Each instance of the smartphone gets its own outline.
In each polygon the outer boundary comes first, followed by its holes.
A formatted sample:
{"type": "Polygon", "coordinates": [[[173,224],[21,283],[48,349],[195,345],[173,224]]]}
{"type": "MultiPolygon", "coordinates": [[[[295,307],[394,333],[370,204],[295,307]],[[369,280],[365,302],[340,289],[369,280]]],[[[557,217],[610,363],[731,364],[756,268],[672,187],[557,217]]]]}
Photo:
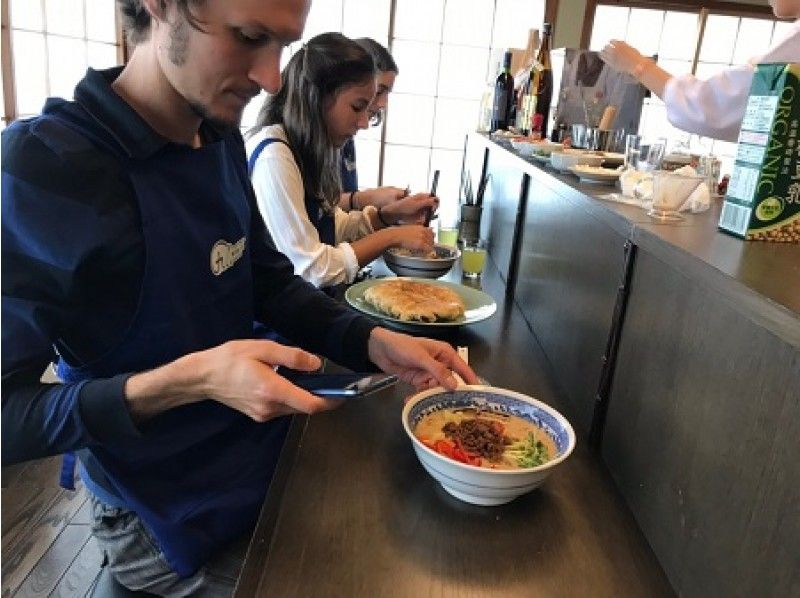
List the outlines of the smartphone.
{"type": "Polygon", "coordinates": [[[277,373],[286,378],[294,384],[316,395],[328,398],[351,398],[360,397],[388,387],[396,383],[398,379],[395,375],[381,374],[350,373],[336,374],[314,373],[302,372],[281,367],[277,369],[277,373]]]}

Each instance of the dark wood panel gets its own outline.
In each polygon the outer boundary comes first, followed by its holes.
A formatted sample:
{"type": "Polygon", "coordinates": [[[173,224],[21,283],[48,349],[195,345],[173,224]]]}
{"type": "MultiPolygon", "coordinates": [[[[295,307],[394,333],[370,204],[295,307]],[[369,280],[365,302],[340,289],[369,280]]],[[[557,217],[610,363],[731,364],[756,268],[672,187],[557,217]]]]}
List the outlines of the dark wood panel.
{"type": "MultiPolygon", "coordinates": [[[[490,144],[488,171],[491,177],[488,183],[484,203],[481,224],[481,236],[488,241],[489,255],[494,262],[504,281],[507,279],[514,242],[514,234],[524,169],[517,158],[490,144]]],[[[485,143],[475,143],[474,147],[483,148],[485,143]]],[[[473,165],[480,169],[480,161],[473,165]]]]}
{"type": "Polygon", "coordinates": [[[589,431],[594,409],[594,397],[599,381],[604,350],[607,342],[617,291],[623,272],[625,238],[574,203],[534,180],[530,188],[521,251],[516,296],[520,308],[542,346],[558,381],[569,398],[574,423],[583,431],[589,431]]]}
{"type": "MultiPolygon", "coordinates": [[[[86,525],[67,525],[55,540],[25,579],[19,589],[13,594],[14,598],[31,598],[47,596],[55,589],[62,577],[67,571],[88,540],[91,534],[90,527],[86,525]]],[[[97,561],[96,568],[101,564],[97,561]]]]}
{"type": "Polygon", "coordinates": [[[800,596],[800,445],[800,351],[743,316],[727,298],[702,281],[685,275],[640,247],[609,409],[602,454],[678,593],[688,596],[800,596]]]}
{"type": "Polygon", "coordinates": [[[710,211],[709,218],[704,218],[691,227],[658,226],[652,224],[637,226],[634,235],[634,242],[686,275],[700,280],[728,298],[729,302],[734,303],[743,316],[752,320],[794,346],[800,348],[800,244],[746,242],[718,232],[716,227],[721,206],[717,203],[710,211]]]}

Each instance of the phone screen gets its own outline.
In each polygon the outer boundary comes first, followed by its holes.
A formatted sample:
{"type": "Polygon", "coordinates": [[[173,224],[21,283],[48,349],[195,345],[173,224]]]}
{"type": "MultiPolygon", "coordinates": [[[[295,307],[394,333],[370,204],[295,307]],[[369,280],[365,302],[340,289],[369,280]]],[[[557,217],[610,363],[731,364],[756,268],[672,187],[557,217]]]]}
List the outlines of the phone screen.
{"type": "Polygon", "coordinates": [[[397,377],[393,375],[356,373],[338,374],[310,373],[300,372],[283,368],[278,368],[277,373],[283,376],[299,387],[303,388],[316,395],[333,398],[338,397],[342,398],[363,396],[390,386],[397,382],[397,377]]]}

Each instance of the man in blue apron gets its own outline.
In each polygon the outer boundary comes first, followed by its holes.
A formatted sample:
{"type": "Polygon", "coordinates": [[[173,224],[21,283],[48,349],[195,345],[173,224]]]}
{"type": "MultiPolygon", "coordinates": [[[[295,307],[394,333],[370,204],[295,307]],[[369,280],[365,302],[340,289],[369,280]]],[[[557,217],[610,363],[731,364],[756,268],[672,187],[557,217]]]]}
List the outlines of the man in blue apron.
{"type": "MultiPolygon", "coordinates": [[[[262,88],[274,93],[280,85],[279,62],[282,47],[302,35],[308,0],[172,0],[124,0],[120,3],[134,51],[126,68],[89,72],[75,90],[75,102],[49,99],[41,116],[11,125],[3,134],[2,197],[3,370],[2,451],[4,464],[61,453],[77,453],[83,481],[94,499],[94,531],[115,576],[126,586],[163,595],[223,595],[231,592],[233,580],[215,580],[211,566],[228,546],[252,531],[288,427],[286,415],[322,411],[336,405],[299,389],[275,373],[273,365],[312,371],[320,359],[302,350],[252,339],[252,321],[261,321],[297,345],[357,370],[376,365],[418,386],[455,385],[451,370],[476,383],[474,374],[445,343],[408,337],[380,328],[339,305],[294,275],[292,264],[272,247],[257,211],[248,179],[243,143],[236,126],[246,103],[262,88]],[[38,380],[47,363],[56,360],[63,384],[43,385],[38,380]]],[[[69,460],[61,483],[72,484],[69,460]]]]}

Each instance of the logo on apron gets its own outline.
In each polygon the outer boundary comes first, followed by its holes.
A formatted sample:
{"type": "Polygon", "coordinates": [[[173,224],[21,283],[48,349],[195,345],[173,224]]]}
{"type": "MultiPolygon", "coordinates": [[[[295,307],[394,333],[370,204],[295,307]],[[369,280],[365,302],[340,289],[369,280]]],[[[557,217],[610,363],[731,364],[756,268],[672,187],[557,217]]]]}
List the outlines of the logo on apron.
{"type": "Polygon", "coordinates": [[[244,252],[246,240],[246,236],[242,238],[234,244],[221,240],[217,241],[211,249],[210,260],[211,272],[216,276],[218,276],[230,268],[240,259],[244,252]]]}

